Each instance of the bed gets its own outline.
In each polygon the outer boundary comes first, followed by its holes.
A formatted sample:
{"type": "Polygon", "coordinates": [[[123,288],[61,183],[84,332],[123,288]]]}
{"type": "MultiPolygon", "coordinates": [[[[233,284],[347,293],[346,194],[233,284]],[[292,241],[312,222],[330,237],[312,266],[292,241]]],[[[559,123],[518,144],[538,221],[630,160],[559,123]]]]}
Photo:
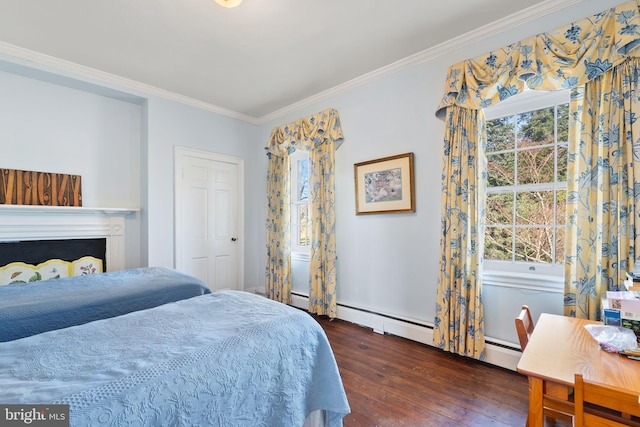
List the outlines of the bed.
{"type": "Polygon", "coordinates": [[[254,294],[240,291],[219,291],[72,327],[50,331],[0,344],[0,401],[4,404],[27,404],[32,403],[69,404],[71,426],[107,425],[130,426],[301,426],[314,417],[325,426],[341,426],[343,417],[350,411],[333,353],[321,326],[305,312],[254,294]]]}
{"type": "Polygon", "coordinates": [[[147,267],[100,274],[95,274],[0,286],[0,342],[13,340],[48,331],[86,323],[92,321],[116,316],[157,306],[179,300],[210,293],[209,288],[200,280],[172,269],[156,267],[147,267]]]}

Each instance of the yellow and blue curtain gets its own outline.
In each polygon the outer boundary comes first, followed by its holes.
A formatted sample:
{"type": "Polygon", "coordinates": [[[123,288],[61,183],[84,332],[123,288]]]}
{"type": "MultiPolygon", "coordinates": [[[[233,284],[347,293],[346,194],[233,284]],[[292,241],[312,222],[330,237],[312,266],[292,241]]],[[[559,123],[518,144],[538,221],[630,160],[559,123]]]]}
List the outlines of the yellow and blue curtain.
{"type": "Polygon", "coordinates": [[[455,105],[463,108],[474,109],[486,108],[521,92],[526,89],[547,91],[577,88],[633,56],[637,56],[640,49],[640,14],[636,1],[630,1],[616,7],[549,32],[537,35],[492,52],[453,65],[449,69],[445,85],[445,92],[435,115],[443,119],[447,107],[455,105]]]}
{"type": "MultiPolygon", "coordinates": [[[[640,53],[640,13],[636,1],[631,1],[550,32],[531,37],[503,48],[451,66],[445,84],[445,93],[435,115],[446,122],[444,164],[452,163],[458,169],[444,170],[442,203],[443,221],[441,248],[457,255],[451,258],[441,257],[438,285],[434,337],[434,344],[448,351],[480,358],[484,355],[481,279],[482,224],[480,215],[475,221],[461,213],[472,211],[471,203],[481,203],[485,177],[479,166],[484,160],[484,139],[482,114],[472,117],[471,112],[493,105],[525,90],[551,90],[584,88],[588,94],[593,81],[615,69],[640,53]],[[464,201],[470,206],[461,206],[457,188],[471,188],[448,182],[462,179],[463,169],[467,169],[466,175],[480,180],[464,201]],[[472,125],[451,118],[460,115],[458,109],[468,110],[467,116],[472,125]],[[458,145],[472,147],[468,156],[449,148],[458,145]]],[[[629,198],[635,200],[636,186],[629,192],[628,182],[610,190],[608,186],[617,180],[628,181],[634,162],[627,156],[637,134],[628,135],[616,124],[603,124],[597,137],[582,126],[595,127],[607,113],[600,109],[606,98],[617,102],[617,112],[634,124],[637,116],[637,96],[630,92],[628,102],[623,105],[626,88],[610,86],[598,91],[601,102],[587,95],[571,103],[570,125],[575,143],[571,146],[568,183],[569,191],[569,217],[565,295],[565,313],[575,315],[595,315],[585,304],[597,306],[602,289],[595,285],[597,275],[604,276],[607,286],[618,282],[618,272],[632,263],[635,234],[635,225],[628,227],[631,216],[620,229],[601,224],[597,211],[616,211],[616,227],[628,212],[629,198]],[[589,155],[594,139],[602,139],[609,152],[618,157],[613,163],[627,165],[616,172],[604,152],[578,166],[571,163],[589,155]],[[586,175],[611,174],[611,179],[593,185],[584,183],[586,175]],[[615,193],[621,198],[610,202],[603,192],[615,193]],[[610,149],[613,140],[618,140],[625,150],[610,149]],[[574,214],[581,204],[590,214],[574,214]],[[610,229],[598,238],[589,234],[601,233],[604,226],[610,229]],[[594,221],[594,231],[588,231],[586,221],[594,221]],[[591,251],[590,244],[601,244],[601,250],[591,251]],[[575,297],[579,293],[588,296],[588,301],[575,297]],[[577,263],[595,268],[580,268],[577,263]],[[627,253],[622,247],[632,248],[627,253]],[[600,194],[592,197],[593,190],[600,194]]],[[[623,80],[634,80],[628,74],[623,80]]]]}
{"type": "Polygon", "coordinates": [[[267,175],[266,232],[266,276],[265,291],[268,298],[287,304],[291,303],[291,266],[290,243],[290,192],[289,159],[288,155],[275,155],[268,151],[269,156],[267,175]]]}
{"type": "Polygon", "coordinates": [[[565,300],[565,314],[580,318],[599,319],[601,311],[600,300],[608,290],[617,290],[625,278],[625,273],[633,268],[637,244],[636,235],[640,228],[638,213],[640,193],[640,107],[638,78],[640,71],[640,63],[636,57],[606,71],[574,92],[571,102],[571,111],[575,112],[570,132],[568,174],[567,260],[565,266],[566,283],[565,300]]]}
{"type": "Polygon", "coordinates": [[[486,192],[486,162],[484,154],[484,122],[482,109],[468,109],[452,106],[447,111],[442,181],[441,227],[439,284],[434,332],[434,344],[448,351],[484,360],[484,321],[481,300],[481,273],[483,228],[486,192]]]}
{"type": "Polygon", "coordinates": [[[309,258],[309,312],[336,318],[337,312],[336,285],[335,190],[335,151],[344,140],[338,112],[334,109],[328,109],[319,113],[273,129],[266,150],[269,157],[267,183],[267,217],[266,234],[267,248],[266,271],[266,293],[269,298],[286,303],[290,303],[291,281],[290,227],[290,200],[289,155],[296,150],[309,151],[309,170],[311,238],[309,258]]]}

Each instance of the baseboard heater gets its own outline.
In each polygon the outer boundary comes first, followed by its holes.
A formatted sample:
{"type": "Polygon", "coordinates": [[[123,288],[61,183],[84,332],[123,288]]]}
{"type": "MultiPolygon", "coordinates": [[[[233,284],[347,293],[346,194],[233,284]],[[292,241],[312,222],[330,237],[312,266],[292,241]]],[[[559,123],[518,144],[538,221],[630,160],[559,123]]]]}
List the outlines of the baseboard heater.
{"type": "MultiPolygon", "coordinates": [[[[418,322],[358,307],[337,303],[338,309],[337,318],[367,327],[372,328],[374,332],[382,334],[389,334],[398,336],[428,345],[433,346],[433,326],[425,323],[418,322]]],[[[520,349],[500,342],[485,338],[487,356],[485,362],[511,370],[515,370],[521,354],[520,349]]],[[[292,292],[292,305],[305,310],[308,306],[308,295],[292,292]]]]}

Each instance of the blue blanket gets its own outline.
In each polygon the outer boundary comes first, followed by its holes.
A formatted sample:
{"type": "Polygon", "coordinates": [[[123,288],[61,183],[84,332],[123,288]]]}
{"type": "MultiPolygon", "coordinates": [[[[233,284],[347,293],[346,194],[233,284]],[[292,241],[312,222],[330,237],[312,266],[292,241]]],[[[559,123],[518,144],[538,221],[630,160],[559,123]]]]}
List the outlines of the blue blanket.
{"type": "Polygon", "coordinates": [[[86,323],[95,320],[112,317],[211,292],[202,281],[170,269],[153,267],[155,268],[140,268],[115,272],[71,277],[29,283],[0,286],[0,342],[13,340],[52,330],[86,323]]]}
{"type": "Polygon", "coordinates": [[[326,410],[327,427],[342,426],[342,417],[350,411],[333,353],[321,326],[307,313],[253,294],[239,291],[220,291],[150,309],[0,344],[0,402],[7,404],[69,404],[71,426],[221,426],[246,427],[301,426],[311,411],[326,410]]]}

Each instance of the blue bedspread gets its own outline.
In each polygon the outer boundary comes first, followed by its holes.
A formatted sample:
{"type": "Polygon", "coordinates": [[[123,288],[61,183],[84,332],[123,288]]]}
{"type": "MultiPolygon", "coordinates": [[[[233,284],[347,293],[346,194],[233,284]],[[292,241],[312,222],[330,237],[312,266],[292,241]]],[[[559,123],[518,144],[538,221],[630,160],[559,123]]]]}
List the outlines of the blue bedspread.
{"type": "Polygon", "coordinates": [[[0,286],[0,342],[8,341],[29,336],[43,332],[81,324],[100,319],[112,317],[211,292],[208,287],[200,280],[167,268],[152,267],[133,269],[115,272],[55,279],[29,283],[0,286]]]}
{"type": "Polygon", "coordinates": [[[0,344],[0,403],[70,404],[71,426],[176,426],[291,427],[302,426],[306,417],[314,410],[327,410],[327,426],[342,426],[342,417],[350,411],[333,353],[321,326],[307,313],[253,294],[239,291],[221,291],[129,314],[0,344]]]}

